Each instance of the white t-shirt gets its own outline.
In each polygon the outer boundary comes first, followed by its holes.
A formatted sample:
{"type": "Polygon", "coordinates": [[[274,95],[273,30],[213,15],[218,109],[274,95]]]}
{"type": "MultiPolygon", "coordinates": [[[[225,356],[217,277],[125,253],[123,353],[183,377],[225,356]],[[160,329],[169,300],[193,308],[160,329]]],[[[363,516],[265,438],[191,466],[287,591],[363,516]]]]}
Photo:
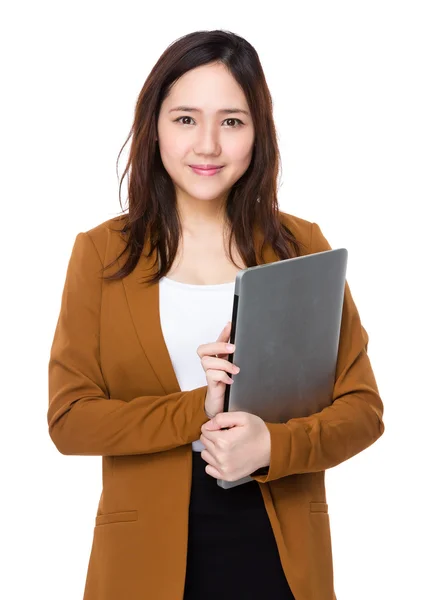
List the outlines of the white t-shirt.
{"type": "MultiPolygon", "coordinates": [[[[207,385],[206,376],[197,353],[197,349],[199,345],[215,341],[228,321],[232,320],[232,314],[235,282],[211,285],[200,285],[180,283],[164,276],[159,283],[160,322],[164,338],[181,391],[186,391],[207,385]]],[[[201,452],[205,446],[197,439],[192,445],[193,451],[201,452]]]]}

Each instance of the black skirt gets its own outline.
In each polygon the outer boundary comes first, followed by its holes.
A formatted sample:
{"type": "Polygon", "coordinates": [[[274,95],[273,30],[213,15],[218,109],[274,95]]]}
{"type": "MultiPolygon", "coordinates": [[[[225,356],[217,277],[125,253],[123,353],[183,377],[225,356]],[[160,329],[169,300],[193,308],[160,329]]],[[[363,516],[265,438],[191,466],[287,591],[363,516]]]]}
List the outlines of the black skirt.
{"type": "Polygon", "coordinates": [[[189,512],[188,553],[184,600],[274,600],[295,600],[282,569],[276,543],[258,483],[254,481],[226,490],[219,487],[215,479],[205,472],[206,461],[202,459],[200,452],[193,451],[192,483],[189,512]]]}

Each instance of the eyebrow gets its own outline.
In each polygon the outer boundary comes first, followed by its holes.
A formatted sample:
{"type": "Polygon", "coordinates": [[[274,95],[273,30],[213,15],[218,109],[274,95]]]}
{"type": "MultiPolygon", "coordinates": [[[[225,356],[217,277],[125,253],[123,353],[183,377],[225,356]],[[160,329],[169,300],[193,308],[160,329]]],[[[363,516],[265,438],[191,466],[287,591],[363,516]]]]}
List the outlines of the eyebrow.
{"type": "MultiPolygon", "coordinates": [[[[242,113],[248,116],[251,114],[247,111],[242,109],[236,108],[224,108],[226,109],[221,109],[216,112],[224,114],[242,113]]],[[[179,111],[184,112],[203,112],[199,109],[194,107],[184,106],[179,106],[169,110],[169,112],[179,111]]]]}

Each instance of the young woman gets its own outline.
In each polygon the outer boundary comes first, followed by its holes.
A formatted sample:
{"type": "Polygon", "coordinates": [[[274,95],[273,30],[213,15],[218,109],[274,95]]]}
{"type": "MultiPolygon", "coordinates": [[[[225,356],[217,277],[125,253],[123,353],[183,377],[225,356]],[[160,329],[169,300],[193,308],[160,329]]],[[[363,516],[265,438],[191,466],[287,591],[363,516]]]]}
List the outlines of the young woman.
{"type": "Polygon", "coordinates": [[[227,348],[236,272],[251,266],[330,249],[318,225],[278,210],[277,200],[278,150],[269,91],[257,53],[245,39],[219,29],[188,34],[168,47],[151,71],[137,100],[129,159],[119,187],[128,175],[128,212],[77,235],[69,263],[49,364],[49,434],[61,454],[103,456],[103,488],[97,511],[84,600],[248,600],[334,599],[330,530],[324,480],[325,471],[367,448],[383,434],[383,406],[367,354],[368,337],[346,283],[333,405],[315,415],[272,424],[245,412],[222,413],[225,387],[239,370],[227,360],[234,348],[227,348]],[[254,481],[228,490],[217,487],[216,478],[234,480],[250,474],[254,481]]]}

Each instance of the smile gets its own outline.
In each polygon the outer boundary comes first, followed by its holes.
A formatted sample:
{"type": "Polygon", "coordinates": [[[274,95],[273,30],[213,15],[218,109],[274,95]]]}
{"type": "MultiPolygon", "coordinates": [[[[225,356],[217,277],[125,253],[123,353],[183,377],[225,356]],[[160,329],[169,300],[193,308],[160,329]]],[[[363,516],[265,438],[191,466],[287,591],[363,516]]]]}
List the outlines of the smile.
{"type": "Polygon", "coordinates": [[[206,176],[211,176],[216,174],[220,172],[223,168],[224,167],[212,168],[202,169],[195,167],[191,166],[190,168],[191,168],[193,172],[199,175],[206,176]]]}

